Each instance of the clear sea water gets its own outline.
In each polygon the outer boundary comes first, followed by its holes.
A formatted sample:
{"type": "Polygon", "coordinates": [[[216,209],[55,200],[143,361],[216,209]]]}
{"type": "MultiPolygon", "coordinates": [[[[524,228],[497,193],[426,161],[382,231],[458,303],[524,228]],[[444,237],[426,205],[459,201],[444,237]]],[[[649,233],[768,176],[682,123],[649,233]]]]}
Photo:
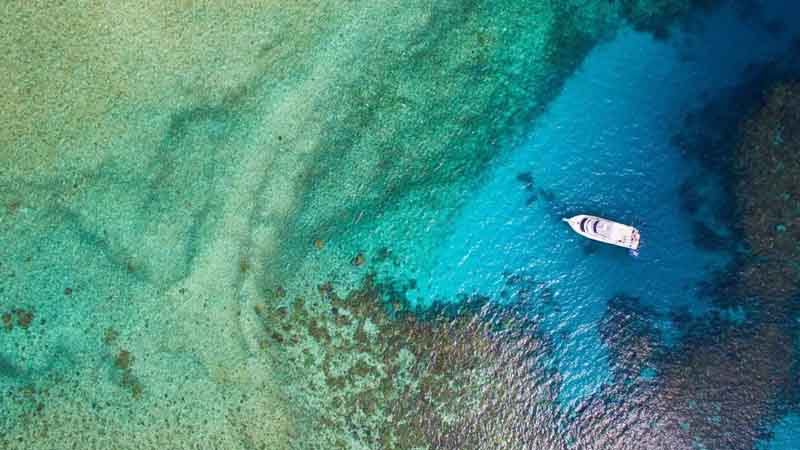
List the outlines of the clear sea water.
{"type": "Polygon", "coordinates": [[[427,448],[646,449],[800,449],[800,316],[796,308],[775,317],[741,298],[725,298],[718,288],[746,248],[731,222],[735,205],[726,164],[740,124],[759,104],[762,92],[776,80],[800,79],[800,2],[731,0],[675,21],[669,35],[635,30],[617,15],[629,5],[671,4],[642,1],[414,2],[396,3],[278,2],[148,8],[98,6],[89,13],[66,3],[49,12],[21,3],[1,25],[8,26],[9,73],[17,77],[2,113],[0,164],[0,449],[102,448],[317,449],[338,448],[427,448]],[[581,212],[637,226],[643,237],[639,255],[584,240],[560,220],[581,212]],[[443,324],[425,315],[443,305],[469,304],[479,297],[482,309],[531,326],[516,334],[513,321],[484,327],[481,314],[443,324]],[[373,269],[377,280],[399,283],[389,294],[371,287],[373,269]],[[91,39],[111,32],[101,46],[91,39]]]}
{"type": "MultiPolygon", "coordinates": [[[[692,223],[701,220],[722,235],[736,239],[728,224],[713,211],[731,208],[720,174],[682,153],[674,139],[689,117],[707,102],[752,81],[759,72],[754,67],[793,60],[796,69],[798,51],[792,39],[800,29],[800,5],[787,6],[786,2],[768,2],[759,18],[732,7],[698,19],[693,28],[675,33],[668,41],[628,29],[594,49],[548,109],[523,145],[495,165],[487,182],[470,199],[456,220],[455,231],[435,250],[435,267],[419,279],[418,300],[455,298],[460,294],[482,293],[511,302],[518,300],[506,280],[515,276],[533,281],[537,291],[547,290],[552,298],[534,307],[555,347],[552,363],[564,379],[559,399],[567,410],[577,409],[586,398],[601,391],[604,384],[614,384],[606,348],[597,330],[611,298],[619,294],[632,296],[657,313],[655,323],[668,347],[681,335],[668,318],[671,311],[682,309],[697,317],[715,310],[731,320],[745,320],[739,308],[718,310],[702,292],[703,282],[730,263],[735,248],[721,249],[700,246],[692,223]],[[625,250],[587,243],[559,219],[581,213],[595,214],[639,227],[643,243],[638,256],[629,255],[625,250]],[[688,213],[682,205],[681,188],[685,182],[696,183],[703,205],[698,212],[688,213]],[[777,21],[786,25],[779,33],[768,28],[777,21]]],[[[789,416],[774,428],[775,437],[764,448],[800,449],[800,430],[789,416]]],[[[654,376],[652,369],[644,369],[641,377],[654,376]]]]}

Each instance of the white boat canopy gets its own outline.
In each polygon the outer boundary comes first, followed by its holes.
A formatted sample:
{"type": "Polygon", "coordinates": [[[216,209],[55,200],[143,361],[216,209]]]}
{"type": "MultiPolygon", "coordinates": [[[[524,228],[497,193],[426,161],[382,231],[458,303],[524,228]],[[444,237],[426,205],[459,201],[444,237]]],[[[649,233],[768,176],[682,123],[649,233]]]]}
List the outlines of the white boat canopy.
{"type": "Polygon", "coordinates": [[[563,218],[575,232],[590,239],[635,250],[638,250],[640,237],[637,229],[631,226],[622,224],[599,217],[588,215],[577,215],[570,218],[563,218]]]}

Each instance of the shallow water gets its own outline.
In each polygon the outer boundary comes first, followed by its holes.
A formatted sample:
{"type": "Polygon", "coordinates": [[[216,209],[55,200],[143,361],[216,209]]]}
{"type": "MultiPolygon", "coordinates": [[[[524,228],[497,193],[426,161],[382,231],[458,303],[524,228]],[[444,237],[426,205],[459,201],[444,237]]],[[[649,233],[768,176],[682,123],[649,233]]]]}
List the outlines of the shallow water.
{"type": "Polygon", "coordinates": [[[0,448],[534,448],[539,449],[798,448],[798,307],[728,295],[725,282],[743,272],[738,259],[749,251],[736,219],[730,159],[740,125],[760,106],[762,91],[778,80],[800,78],[800,7],[785,1],[731,2],[687,14],[678,6],[667,37],[658,26],[635,32],[620,16],[626,7],[610,2],[529,1],[386,4],[243,2],[236,9],[206,5],[81,11],[68,4],[50,13],[20,4],[1,25],[8,28],[8,99],[0,135],[0,284],[0,395],[0,448]],[[644,236],[640,255],[585,241],[559,220],[575,213],[595,214],[636,225],[644,236]],[[73,30],[96,30],[114,38],[102,46],[73,30]]]}

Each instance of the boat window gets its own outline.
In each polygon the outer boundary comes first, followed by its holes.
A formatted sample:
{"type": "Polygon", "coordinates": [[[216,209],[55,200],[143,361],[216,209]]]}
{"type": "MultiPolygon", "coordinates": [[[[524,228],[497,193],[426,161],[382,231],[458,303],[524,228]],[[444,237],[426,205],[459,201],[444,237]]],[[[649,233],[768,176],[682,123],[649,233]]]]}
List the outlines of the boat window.
{"type": "Polygon", "coordinates": [[[588,219],[586,217],[582,219],[580,223],[580,227],[581,231],[586,231],[585,226],[585,224],[588,219]]]}
{"type": "Polygon", "coordinates": [[[604,222],[600,220],[593,223],[593,229],[594,233],[600,236],[609,237],[612,235],[612,226],[608,222],[604,222]]]}

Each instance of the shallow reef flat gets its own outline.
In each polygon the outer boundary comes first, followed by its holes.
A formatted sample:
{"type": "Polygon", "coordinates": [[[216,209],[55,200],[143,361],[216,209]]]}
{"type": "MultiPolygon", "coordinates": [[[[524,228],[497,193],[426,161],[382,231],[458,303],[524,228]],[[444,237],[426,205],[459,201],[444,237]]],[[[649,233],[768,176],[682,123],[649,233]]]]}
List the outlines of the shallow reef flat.
{"type": "MultiPolygon", "coordinates": [[[[1,19],[0,108],[0,407],[0,448],[119,448],[395,448],[516,447],[548,437],[556,425],[508,436],[499,425],[467,437],[462,431],[477,423],[512,425],[511,417],[481,395],[463,397],[475,403],[426,410],[413,401],[446,402],[447,396],[432,337],[452,332],[477,336],[453,367],[483,355],[500,339],[489,331],[491,321],[419,331],[411,315],[398,324],[372,327],[369,323],[395,320],[368,284],[365,274],[384,269],[408,280],[446,229],[446,221],[492,159],[522,137],[591,47],[644,7],[667,23],[691,6],[681,1],[665,9],[642,2],[622,8],[614,3],[553,0],[524,1],[292,2],[244,1],[173,3],[148,1],[127,4],[23,1],[6,2],[1,19]],[[334,292],[373,312],[336,314],[327,302],[334,292]],[[306,312],[325,328],[307,318],[281,319],[279,311],[306,312]],[[357,328],[337,327],[341,316],[359,320],[357,328]],[[300,309],[292,304],[313,294],[319,298],[300,309]],[[390,382],[386,395],[371,390],[390,382]],[[455,409],[467,410],[461,418],[449,415],[455,409]],[[481,413],[503,421],[482,421],[481,413]],[[346,337],[329,342],[322,335],[346,337]]],[[[489,359],[461,389],[477,389],[498,360],[489,359]]],[[[549,401],[547,381],[527,384],[544,404],[549,401]]],[[[535,337],[523,336],[514,341],[533,350],[543,347],[535,337]]],[[[522,386],[505,372],[512,393],[522,386]]]]}

